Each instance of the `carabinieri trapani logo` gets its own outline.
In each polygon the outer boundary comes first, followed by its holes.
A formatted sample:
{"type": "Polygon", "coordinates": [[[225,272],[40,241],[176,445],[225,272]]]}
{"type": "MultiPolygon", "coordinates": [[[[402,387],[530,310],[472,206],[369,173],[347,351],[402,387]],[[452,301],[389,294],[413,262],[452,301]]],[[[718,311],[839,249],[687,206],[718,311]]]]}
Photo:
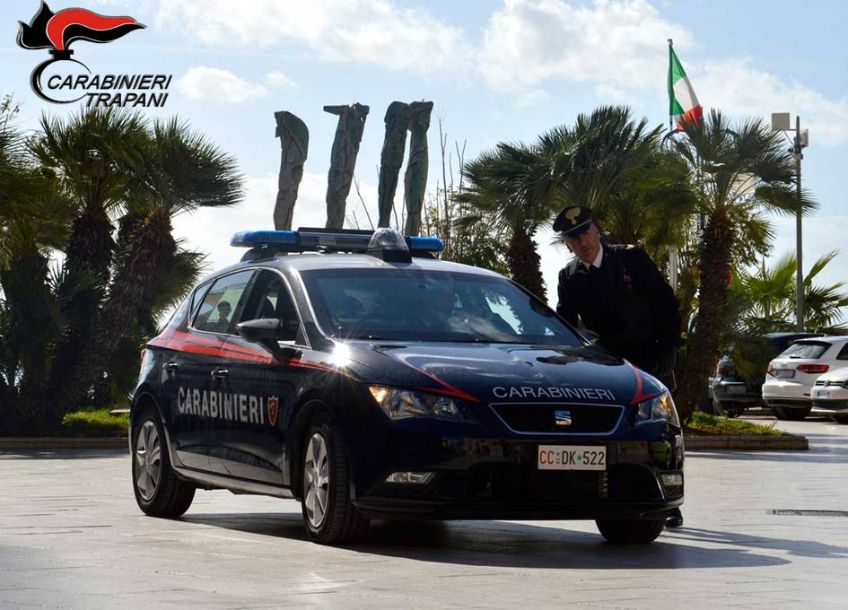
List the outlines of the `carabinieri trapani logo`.
{"type": "Polygon", "coordinates": [[[106,16],[81,8],[69,8],[53,13],[46,3],[42,2],[40,8],[28,25],[21,21],[16,44],[26,49],[49,49],[51,58],[36,66],[31,75],[31,88],[43,100],[55,103],[71,103],[86,99],[85,105],[89,107],[164,107],[172,75],[166,74],[93,74],[85,64],[72,58],[71,44],[79,40],[100,43],[111,42],[145,26],[129,16],[106,16]]]}

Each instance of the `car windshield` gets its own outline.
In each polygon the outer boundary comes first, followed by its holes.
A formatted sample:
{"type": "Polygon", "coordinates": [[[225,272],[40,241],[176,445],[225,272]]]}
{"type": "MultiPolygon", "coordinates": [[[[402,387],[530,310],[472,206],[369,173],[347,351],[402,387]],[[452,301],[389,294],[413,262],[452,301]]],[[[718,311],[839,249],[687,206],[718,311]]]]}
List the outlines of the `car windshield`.
{"type": "Polygon", "coordinates": [[[824,342],[804,341],[800,341],[788,347],[779,357],[786,357],[798,359],[817,359],[830,347],[830,343],[824,342]]]}
{"type": "Polygon", "coordinates": [[[455,342],[526,343],[573,346],[582,345],[581,339],[546,306],[504,278],[463,273],[392,268],[388,269],[338,269],[303,271],[302,276],[321,327],[332,336],[347,339],[455,342]]]}

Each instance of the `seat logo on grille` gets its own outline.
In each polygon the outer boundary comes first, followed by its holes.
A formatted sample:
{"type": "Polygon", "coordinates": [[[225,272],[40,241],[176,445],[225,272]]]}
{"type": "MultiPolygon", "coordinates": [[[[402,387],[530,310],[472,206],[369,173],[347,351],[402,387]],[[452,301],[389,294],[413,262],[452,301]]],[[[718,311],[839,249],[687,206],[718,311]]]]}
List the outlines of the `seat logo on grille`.
{"type": "Polygon", "coordinates": [[[554,413],[554,422],[556,426],[566,427],[572,425],[572,416],[571,411],[567,410],[556,410],[554,413]]]}

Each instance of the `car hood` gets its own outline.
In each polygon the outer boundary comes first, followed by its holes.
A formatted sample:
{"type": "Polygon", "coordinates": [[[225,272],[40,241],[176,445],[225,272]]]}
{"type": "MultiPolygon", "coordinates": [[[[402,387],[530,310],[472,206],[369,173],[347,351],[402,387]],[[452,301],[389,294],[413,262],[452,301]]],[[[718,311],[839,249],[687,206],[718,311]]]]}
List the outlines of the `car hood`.
{"type": "Polygon", "coordinates": [[[561,347],[502,344],[472,344],[358,343],[350,346],[352,359],[363,365],[361,378],[368,382],[437,392],[474,402],[575,402],[628,405],[638,403],[666,390],[659,381],[599,347],[561,347]]]}

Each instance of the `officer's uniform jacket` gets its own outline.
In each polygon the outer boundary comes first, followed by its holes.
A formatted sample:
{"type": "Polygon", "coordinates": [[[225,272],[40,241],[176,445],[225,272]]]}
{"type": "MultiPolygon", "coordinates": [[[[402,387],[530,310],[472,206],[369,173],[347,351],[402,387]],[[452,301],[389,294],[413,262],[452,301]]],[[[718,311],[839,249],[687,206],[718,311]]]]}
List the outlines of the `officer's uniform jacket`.
{"type": "Polygon", "coordinates": [[[559,274],[557,312],[576,328],[579,317],[586,328],[598,334],[600,344],[643,368],[655,372],[661,361],[673,352],[679,341],[681,320],[677,300],[671,288],[648,255],[638,247],[617,245],[604,245],[600,268],[588,267],[575,257],[559,274]]]}

